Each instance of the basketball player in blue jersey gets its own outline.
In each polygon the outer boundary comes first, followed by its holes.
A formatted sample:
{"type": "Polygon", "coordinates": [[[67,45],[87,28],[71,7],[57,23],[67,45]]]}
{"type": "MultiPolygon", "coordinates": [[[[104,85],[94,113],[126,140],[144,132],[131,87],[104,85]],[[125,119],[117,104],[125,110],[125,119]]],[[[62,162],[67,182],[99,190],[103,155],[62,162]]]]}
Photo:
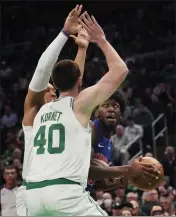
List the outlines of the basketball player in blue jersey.
{"type": "Polygon", "coordinates": [[[101,104],[99,106],[96,112],[96,118],[93,122],[93,133],[92,143],[94,150],[94,158],[97,159],[102,160],[106,163],[109,164],[111,161],[111,154],[112,144],[110,140],[110,138],[115,131],[115,129],[120,120],[120,118],[124,111],[125,107],[125,102],[123,98],[123,96],[120,91],[116,91],[108,100],[101,104]]]}
{"type": "MultiPolygon", "coordinates": [[[[111,135],[112,135],[115,130],[116,126],[120,120],[121,116],[123,113],[125,109],[125,101],[121,92],[120,91],[116,91],[108,100],[101,104],[100,104],[95,113],[95,119],[92,123],[91,121],[92,131],[92,139],[93,155],[93,159],[96,160],[100,160],[108,164],[111,162],[112,148],[112,144],[110,140],[111,135]]],[[[109,188],[117,187],[117,185],[122,185],[126,184],[125,179],[118,179],[114,184],[108,185],[104,183],[105,184],[104,188],[107,190],[109,188]]],[[[98,182],[92,181],[94,180],[89,180],[88,183],[87,190],[91,192],[94,188],[98,189],[98,182]]]]}
{"type": "Polygon", "coordinates": [[[112,144],[110,140],[111,137],[124,112],[125,108],[125,101],[122,93],[117,90],[110,98],[103,103],[100,104],[96,110],[95,115],[95,121],[91,122],[92,134],[92,148],[93,150],[91,162],[92,162],[89,171],[89,179],[87,189],[90,193],[93,189],[100,190],[108,190],[116,188],[119,186],[125,186],[136,176],[145,176],[151,180],[156,178],[156,174],[154,175],[150,170],[149,165],[143,165],[138,163],[142,157],[135,159],[133,163],[132,170],[125,173],[125,166],[116,166],[108,167],[108,165],[111,161],[112,144]],[[122,172],[123,176],[116,176],[116,172],[117,170],[122,172]],[[104,162],[105,166],[100,166],[100,162],[104,162]]]}

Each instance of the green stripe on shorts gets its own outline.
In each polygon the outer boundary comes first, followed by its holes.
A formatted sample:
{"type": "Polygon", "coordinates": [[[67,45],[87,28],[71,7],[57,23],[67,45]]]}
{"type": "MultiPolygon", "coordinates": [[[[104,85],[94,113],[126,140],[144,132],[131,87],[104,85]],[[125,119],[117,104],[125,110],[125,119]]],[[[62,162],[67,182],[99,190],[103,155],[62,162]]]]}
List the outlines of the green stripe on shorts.
{"type": "Polygon", "coordinates": [[[31,189],[42,188],[48,186],[54,185],[65,184],[75,184],[80,185],[80,183],[70,180],[63,178],[57,178],[59,179],[47,180],[39,182],[27,182],[26,188],[27,190],[31,189]]]}

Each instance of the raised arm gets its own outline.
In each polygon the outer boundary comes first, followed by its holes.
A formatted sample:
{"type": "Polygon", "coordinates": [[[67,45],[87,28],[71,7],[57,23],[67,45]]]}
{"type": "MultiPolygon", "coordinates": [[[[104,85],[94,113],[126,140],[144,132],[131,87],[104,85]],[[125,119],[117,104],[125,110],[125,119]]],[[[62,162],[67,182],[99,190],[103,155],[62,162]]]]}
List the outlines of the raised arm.
{"type": "Polygon", "coordinates": [[[67,40],[69,35],[77,33],[79,28],[78,20],[78,16],[80,15],[82,8],[82,4],[81,6],[77,5],[69,14],[65,22],[63,30],[61,32],[56,38],[48,47],[42,55],[39,61],[32,79],[30,83],[27,95],[25,102],[25,110],[34,106],[35,105],[39,105],[43,104],[44,98],[45,88],[46,90],[49,81],[52,69],[57,59],[60,52],[67,40]]]}
{"type": "Polygon", "coordinates": [[[83,78],[84,72],[84,68],[85,64],[86,54],[89,43],[89,39],[87,31],[83,28],[81,28],[78,33],[78,36],[77,37],[73,35],[69,36],[73,38],[75,42],[78,46],[78,50],[75,60],[74,60],[79,66],[81,74],[82,79],[83,78]]]}
{"type": "Polygon", "coordinates": [[[90,19],[90,17],[87,13],[83,13],[82,20],[79,20],[80,24],[85,28],[89,35],[90,41],[96,43],[105,55],[109,70],[96,85],[93,86],[86,89],[80,93],[77,99],[79,103],[79,107],[83,110],[82,111],[90,114],[95,107],[109,98],[115,91],[124,80],[127,75],[128,71],[128,69],[125,63],[118,54],[115,50],[106,39],[104,33],[102,29],[98,24],[93,16],[90,19]]]}
{"type": "MultiPolygon", "coordinates": [[[[63,30],[60,33],[56,38],[48,47],[45,51],[40,58],[34,74],[32,79],[29,85],[28,93],[27,94],[24,105],[24,112],[25,114],[29,112],[30,114],[31,109],[36,108],[40,108],[45,102],[44,98],[45,90],[47,87],[50,77],[52,69],[57,60],[58,56],[60,52],[67,40],[69,35],[77,33],[79,25],[78,22],[78,17],[81,13],[82,5],[81,6],[77,5],[69,14],[65,22],[63,30]]],[[[23,124],[28,121],[28,117],[26,119],[24,114],[23,124]]]]}

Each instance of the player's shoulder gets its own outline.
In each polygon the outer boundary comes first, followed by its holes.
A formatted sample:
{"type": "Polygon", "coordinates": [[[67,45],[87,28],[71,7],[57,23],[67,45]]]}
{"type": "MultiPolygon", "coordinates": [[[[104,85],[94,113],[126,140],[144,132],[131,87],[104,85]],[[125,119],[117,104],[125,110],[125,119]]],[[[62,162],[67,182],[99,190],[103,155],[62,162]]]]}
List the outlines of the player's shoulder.
{"type": "Polygon", "coordinates": [[[91,127],[92,128],[93,127],[94,129],[95,126],[93,121],[91,120],[90,119],[89,124],[91,127]]]}
{"type": "Polygon", "coordinates": [[[51,106],[53,103],[53,101],[46,103],[42,106],[38,112],[40,112],[44,110],[49,107],[51,107],[51,106]]]}

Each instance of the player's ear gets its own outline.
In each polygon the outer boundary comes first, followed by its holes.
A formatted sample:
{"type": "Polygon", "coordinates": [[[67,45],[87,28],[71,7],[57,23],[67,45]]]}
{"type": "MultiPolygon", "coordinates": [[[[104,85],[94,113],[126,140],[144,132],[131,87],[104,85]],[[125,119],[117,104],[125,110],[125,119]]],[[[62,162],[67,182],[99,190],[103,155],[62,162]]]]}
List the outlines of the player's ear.
{"type": "Polygon", "coordinates": [[[78,83],[81,88],[82,86],[82,82],[83,84],[82,80],[82,76],[81,75],[78,79],[78,83]]]}
{"type": "Polygon", "coordinates": [[[95,113],[95,118],[98,118],[99,116],[99,110],[96,110],[95,113]]]}

